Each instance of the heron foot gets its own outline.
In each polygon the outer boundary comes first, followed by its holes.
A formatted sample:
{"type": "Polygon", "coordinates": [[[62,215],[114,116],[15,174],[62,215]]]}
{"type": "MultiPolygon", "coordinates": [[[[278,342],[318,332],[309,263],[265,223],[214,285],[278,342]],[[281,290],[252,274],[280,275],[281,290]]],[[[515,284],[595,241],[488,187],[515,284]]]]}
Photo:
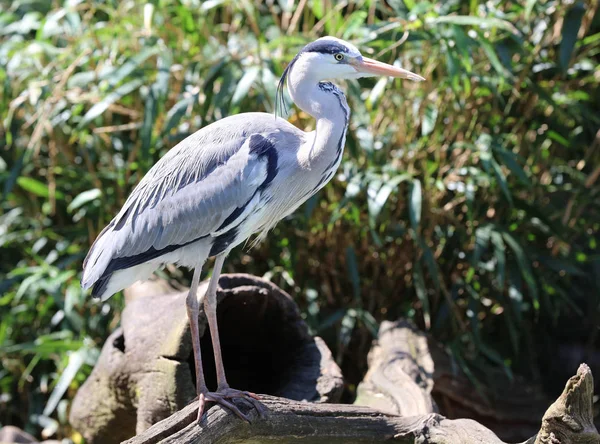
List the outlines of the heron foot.
{"type": "Polygon", "coordinates": [[[251,424],[250,418],[239,409],[233,402],[234,399],[242,399],[251,404],[257,411],[262,418],[268,409],[260,402],[260,398],[255,394],[251,392],[234,389],[228,387],[215,391],[217,392],[204,392],[199,395],[199,404],[197,420],[199,423],[205,411],[206,403],[213,402],[227,408],[237,415],[240,418],[251,424]]]}

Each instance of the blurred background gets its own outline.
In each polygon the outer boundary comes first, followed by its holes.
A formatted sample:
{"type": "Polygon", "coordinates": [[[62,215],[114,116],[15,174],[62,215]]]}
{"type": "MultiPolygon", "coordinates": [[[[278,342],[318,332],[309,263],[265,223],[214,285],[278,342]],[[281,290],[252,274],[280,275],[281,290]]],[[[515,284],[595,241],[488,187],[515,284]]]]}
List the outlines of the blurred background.
{"type": "MultiPolygon", "coordinates": [[[[408,317],[439,340],[475,386],[488,386],[485,369],[497,368],[509,379],[519,375],[542,387],[548,396],[556,396],[582,360],[600,377],[600,235],[600,14],[593,0],[506,1],[296,0],[157,0],[148,2],[107,0],[0,0],[0,425],[14,424],[38,436],[82,440],[67,422],[70,401],[91,370],[104,340],[118,324],[124,298],[119,294],[104,304],[93,300],[79,288],[82,259],[99,231],[110,221],[144,173],[177,142],[209,123],[232,114],[249,111],[274,112],[276,81],[301,46],[325,34],[352,41],[366,55],[413,70],[428,80],[418,84],[383,78],[343,83],[352,112],[344,162],[330,184],[274,230],[266,241],[253,249],[236,248],[223,270],[266,276],[294,297],[312,331],[327,340],[348,382],[345,398],[349,403],[367,367],[366,356],[381,320],[408,317]]],[[[303,129],[313,129],[315,121],[289,104],[288,120],[303,129]]],[[[162,275],[186,285],[191,276],[184,270],[166,269],[162,275]]]]}

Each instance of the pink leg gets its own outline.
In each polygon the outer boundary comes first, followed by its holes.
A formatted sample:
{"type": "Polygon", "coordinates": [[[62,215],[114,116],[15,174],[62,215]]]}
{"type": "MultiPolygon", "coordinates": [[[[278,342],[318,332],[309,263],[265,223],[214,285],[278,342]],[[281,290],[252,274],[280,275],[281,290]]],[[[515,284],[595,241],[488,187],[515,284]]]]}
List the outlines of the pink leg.
{"type": "Polygon", "coordinates": [[[216,367],[218,388],[216,393],[205,393],[205,399],[210,400],[223,405],[227,407],[243,419],[249,421],[248,417],[239,411],[237,407],[226,399],[240,398],[245,399],[251,403],[258,411],[262,415],[266,409],[258,400],[258,396],[252,393],[238,390],[230,388],[226,380],[220,344],[216,310],[217,306],[217,290],[219,278],[226,255],[223,254],[216,257],[212,275],[204,300],[205,313],[207,317],[211,335],[216,367]]]}
{"type": "Polygon", "coordinates": [[[192,344],[194,357],[196,376],[196,388],[197,394],[201,397],[208,391],[205,382],[203,370],[200,343],[198,318],[199,312],[199,303],[197,293],[198,285],[202,268],[201,264],[195,268],[190,289],[186,300],[186,304],[188,319],[190,324],[192,344]]]}

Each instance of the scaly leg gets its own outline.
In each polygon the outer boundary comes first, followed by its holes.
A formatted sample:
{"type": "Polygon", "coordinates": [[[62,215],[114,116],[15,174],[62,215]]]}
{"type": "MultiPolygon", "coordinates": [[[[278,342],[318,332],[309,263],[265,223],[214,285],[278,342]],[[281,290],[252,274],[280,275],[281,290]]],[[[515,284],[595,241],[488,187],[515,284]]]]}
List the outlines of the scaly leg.
{"type": "Polygon", "coordinates": [[[199,399],[199,406],[197,420],[199,422],[203,414],[206,401],[215,401],[229,408],[242,418],[247,420],[247,417],[233,404],[225,399],[213,399],[214,397],[208,390],[205,381],[203,370],[200,343],[198,316],[199,314],[199,303],[203,301],[204,295],[201,296],[199,301],[197,293],[200,276],[201,275],[202,265],[198,265],[194,272],[191,285],[186,301],[187,314],[190,325],[195,366],[196,374],[196,386],[199,399]]]}
{"type": "Polygon", "coordinates": [[[226,380],[220,344],[216,310],[217,306],[217,294],[218,282],[226,255],[223,254],[216,257],[212,276],[205,297],[204,302],[205,312],[210,329],[215,360],[218,386],[217,392],[205,394],[205,398],[226,406],[243,419],[249,421],[248,417],[242,413],[231,403],[225,400],[235,398],[242,398],[250,402],[257,410],[261,415],[265,412],[265,408],[258,400],[258,396],[252,393],[246,391],[242,391],[230,388],[226,380]]]}
{"type": "Polygon", "coordinates": [[[200,342],[198,318],[199,312],[199,303],[197,295],[197,290],[202,268],[202,265],[199,265],[195,268],[190,289],[186,301],[187,314],[190,325],[192,343],[196,374],[196,386],[197,396],[208,391],[205,383],[200,346],[200,342]]]}

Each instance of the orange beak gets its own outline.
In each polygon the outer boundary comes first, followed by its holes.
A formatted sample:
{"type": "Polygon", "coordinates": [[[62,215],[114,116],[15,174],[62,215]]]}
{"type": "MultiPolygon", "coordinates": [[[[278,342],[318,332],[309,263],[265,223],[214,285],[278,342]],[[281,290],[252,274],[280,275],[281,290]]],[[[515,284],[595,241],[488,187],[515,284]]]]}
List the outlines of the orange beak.
{"type": "Polygon", "coordinates": [[[415,81],[424,81],[424,78],[416,74],[404,69],[395,67],[391,65],[374,60],[366,57],[362,57],[362,60],[357,59],[351,63],[357,71],[373,75],[388,76],[412,80],[415,81]]]}

